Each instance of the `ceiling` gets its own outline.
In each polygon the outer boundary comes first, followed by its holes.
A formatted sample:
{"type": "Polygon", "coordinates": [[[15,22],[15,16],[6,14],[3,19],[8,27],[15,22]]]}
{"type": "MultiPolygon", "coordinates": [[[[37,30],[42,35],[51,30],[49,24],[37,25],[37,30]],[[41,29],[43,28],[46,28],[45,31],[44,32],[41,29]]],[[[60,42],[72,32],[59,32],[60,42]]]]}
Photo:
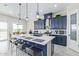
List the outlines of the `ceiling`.
{"type": "MultiPolygon", "coordinates": [[[[66,9],[66,8],[68,4],[66,3],[39,3],[39,11],[40,15],[42,15],[46,13],[52,12],[53,13],[66,9]]],[[[6,3],[0,3],[0,13],[3,13],[9,15],[18,17],[19,11],[19,7],[18,3],[10,3],[4,4],[6,3]]],[[[37,4],[35,3],[28,3],[28,14],[30,18],[31,15],[33,18],[36,14],[37,8],[37,4]]],[[[26,4],[24,3],[22,3],[21,16],[23,18],[27,17],[26,16],[26,4]]]]}

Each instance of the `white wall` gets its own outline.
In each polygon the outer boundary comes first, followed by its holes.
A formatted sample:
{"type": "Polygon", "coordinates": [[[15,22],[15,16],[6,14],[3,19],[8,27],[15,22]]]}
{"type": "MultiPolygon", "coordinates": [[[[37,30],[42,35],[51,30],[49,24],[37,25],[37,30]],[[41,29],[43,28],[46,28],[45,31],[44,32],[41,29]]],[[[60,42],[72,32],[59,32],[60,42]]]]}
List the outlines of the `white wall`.
{"type": "Polygon", "coordinates": [[[67,15],[67,10],[65,9],[66,10],[62,10],[58,12],[55,12],[53,15],[53,17],[56,17],[56,15],[61,15],[62,16],[67,15]]]}

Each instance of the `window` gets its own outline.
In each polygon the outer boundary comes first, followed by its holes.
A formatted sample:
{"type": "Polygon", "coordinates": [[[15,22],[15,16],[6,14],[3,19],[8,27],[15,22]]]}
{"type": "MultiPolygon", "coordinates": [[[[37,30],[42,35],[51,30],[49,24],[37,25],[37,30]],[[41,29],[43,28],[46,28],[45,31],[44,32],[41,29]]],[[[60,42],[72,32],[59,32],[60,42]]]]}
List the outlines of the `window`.
{"type": "Polygon", "coordinates": [[[5,22],[0,22],[0,40],[7,40],[7,23],[5,22]]]}
{"type": "Polygon", "coordinates": [[[13,24],[13,32],[22,32],[23,30],[23,25],[21,24],[17,25],[19,24],[13,24]]]}

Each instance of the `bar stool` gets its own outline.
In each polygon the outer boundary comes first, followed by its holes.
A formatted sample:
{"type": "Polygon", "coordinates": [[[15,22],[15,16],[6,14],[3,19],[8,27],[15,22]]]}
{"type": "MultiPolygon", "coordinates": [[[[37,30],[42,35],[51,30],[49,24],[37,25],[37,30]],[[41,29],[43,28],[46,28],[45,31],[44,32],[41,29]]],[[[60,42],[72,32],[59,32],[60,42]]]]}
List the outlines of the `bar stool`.
{"type": "Polygon", "coordinates": [[[26,48],[25,52],[31,56],[43,56],[43,50],[39,48],[35,47],[35,45],[31,45],[30,47],[26,47],[26,48]],[[40,53],[40,54],[39,55],[39,53],[40,53]]]}
{"type": "Polygon", "coordinates": [[[51,47],[51,57],[54,53],[54,44],[52,42],[51,47]]]}
{"type": "Polygon", "coordinates": [[[34,56],[43,56],[43,50],[39,48],[35,47],[30,48],[33,50],[34,54],[34,56]]]}
{"type": "Polygon", "coordinates": [[[20,55],[17,53],[19,48],[21,52],[22,51],[24,53],[20,53],[23,55],[25,54],[22,54],[25,53],[25,48],[28,47],[29,49],[30,45],[27,45],[26,42],[20,39],[19,41],[18,39],[16,43],[18,43],[16,49],[16,55],[20,55]],[[18,49],[17,50],[17,48],[18,48],[18,49]]]}
{"type": "Polygon", "coordinates": [[[12,45],[12,41],[10,39],[10,47],[9,45],[10,49],[10,53],[12,56],[13,52],[13,51],[12,47],[13,49],[12,45]]]}
{"type": "Polygon", "coordinates": [[[20,52],[17,50],[22,50],[22,46],[24,43],[22,39],[18,39],[18,41],[17,39],[15,43],[16,47],[16,55],[20,55],[18,53],[20,52]]]}

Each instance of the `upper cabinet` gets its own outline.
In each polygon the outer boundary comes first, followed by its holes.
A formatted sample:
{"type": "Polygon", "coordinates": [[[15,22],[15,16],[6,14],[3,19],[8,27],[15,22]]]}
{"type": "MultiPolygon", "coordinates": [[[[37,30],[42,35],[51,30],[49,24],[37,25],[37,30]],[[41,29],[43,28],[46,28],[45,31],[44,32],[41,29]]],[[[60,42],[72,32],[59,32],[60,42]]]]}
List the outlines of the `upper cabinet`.
{"type": "Polygon", "coordinates": [[[38,19],[40,20],[34,21],[34,29],[66,29],[67,25],[67,16],[62,16],[52,17],[52,13],[46,13],[48,14],[44,14],[44,20],[38,19]]]}
{"type": "Polygon", "coordinates": [[[40,20],[42,19],[35,21],[34,22],[34,29],[44,29],[44,20],[40,20]]]}
{"type": "Polygon", "coordinates": [[[37,26],[38,22],[36,21],[34,21],[34,29],[38,29],[38,24],[37,26]]]}
{"type": "Polygon", "coordinates": [[[62,28],[65,29],[67,28],[67,16],[62,16],[62,28]]]}
{"type": "Polygon", "coordinates": [[[58,20],[56,18],[52,18],[51,21],[51,29],[58,29],[58,20]]]}
{"type": "Polygon", "coordinates": [[[65,16],[61,16],[53,18],[51,20],[51,29],[66,29],[67,23],[67,17],[65,16]]]}

